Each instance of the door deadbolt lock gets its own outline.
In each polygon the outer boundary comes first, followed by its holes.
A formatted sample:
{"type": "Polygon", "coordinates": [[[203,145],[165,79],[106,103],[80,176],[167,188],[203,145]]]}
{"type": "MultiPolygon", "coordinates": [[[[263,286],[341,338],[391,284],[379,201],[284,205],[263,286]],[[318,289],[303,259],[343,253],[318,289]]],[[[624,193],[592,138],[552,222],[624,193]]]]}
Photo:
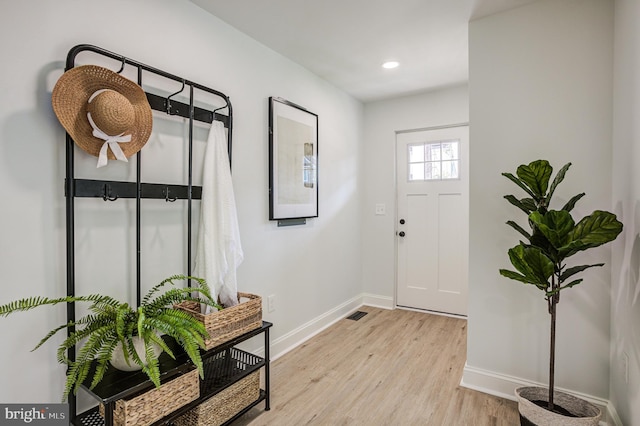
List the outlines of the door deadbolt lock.
{"type": "Polygon", "coordinates": [[[400,224],[405,224],[405,220],[404,219],[400,219],[399,223],[400,221],[400,224]]]}

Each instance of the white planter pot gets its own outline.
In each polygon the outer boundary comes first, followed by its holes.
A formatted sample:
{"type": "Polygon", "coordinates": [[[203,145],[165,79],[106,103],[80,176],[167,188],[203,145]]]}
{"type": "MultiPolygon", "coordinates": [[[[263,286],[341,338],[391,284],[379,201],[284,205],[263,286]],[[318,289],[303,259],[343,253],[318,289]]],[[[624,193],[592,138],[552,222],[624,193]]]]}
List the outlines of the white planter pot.
{"type": "MultiPolygon", "coordinates": [[[[135,371],[143,369],[140,365],[136,364],[134,360],[129,356],[129,365],[124,357],[122,344],[118,343],[113,352],[110,361],[111,365],[117,369],[123,371],[135,371]]],[[[144,340],[135,335],[132,339],[135,351],[142,360],[145,360],[146,356],[145,357],[144,340]]],[[[156,357],[158,357],[162,352],[162,348],[156,344],[152,343],[153,350],[156,357]]]]}
{"type": "Polygon", "coordinates": [[[559,406],[571,413],[574,417],[564,415],[549,411],[545,408],[548,401],[548,389],[540,387],[520,387],[515,392],[518,402],[518,406],[521,418],[521,425],[552,426],[597,426],[602,415],[602,411],[595,405],[569,394],[558,391],[554,391],[554,405],[559,406]],[[544,407],[540,406],[531,401],[544,401],[544,407]]]}

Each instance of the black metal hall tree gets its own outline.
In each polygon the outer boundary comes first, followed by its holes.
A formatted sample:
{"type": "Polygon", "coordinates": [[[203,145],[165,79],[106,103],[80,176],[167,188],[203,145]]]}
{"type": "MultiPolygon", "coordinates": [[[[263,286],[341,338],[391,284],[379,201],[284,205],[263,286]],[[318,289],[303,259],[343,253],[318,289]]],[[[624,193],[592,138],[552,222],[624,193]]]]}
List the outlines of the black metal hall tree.
{"type": "MultiPolygon", "coordinates": [[[[221,92],[93,45],[81,44],[70,49],[67,56],[65,72],[75,67],[78,54],[85,52],[114,60],[122,64],[119,73],[127,67],[134,67],[137,71],[137,84],[142,86],[146,74],[178,82],[183,89],[167,97],[146,92],[151,109],[171,115],[177,115],[188,119],[188,184],[182,185],[141,182],[141,150],[136,155],[136,182],[75,178],[74,168],[74,142],[68,132],[66,136],[66,173],[65,186],[66,208],[66,250],[67,296],[76,295],[75,262],[75,198],[101,198],[106,202],[126,198],[135,199],[136,235],[136,305],[140,306],[141,298],[141,199],[163,199],[168,202],[187,200],[187,275],[191,275],[192,245],[192,201],[201,199],[202,187],[193,185],[193,131],[194,121],[211,123],[215,120],[223,122],[228,131],[228,156],[231,164],[232,142],[232,107],[228,96],[221,92]],[[198,90],[221,98],[225,105],[212,111],[194,106],[194,96],[198,90]],[[189,104],[170,99],[182,92],[188,88],[189,104]],[[217,111],[226,110],[226,115],[217,111]]],[[[273,324],[263,321],[262,327],[237,338],[208,352],[232,351],[232,346],[263,333],[265,342],[265,359],[255,357],[255,362],[233,380],[239,380],[260,368],[265,367],[265,390],[261,391],[260,398],[237,415],[265,400],[265,410],[269,410],[269,329],[273,324]]],[[[93,393],[105,406],[104,425],[111,425],[113,421],[112,411],[115,400],[150,387],[145,378],[137,377],[128,384],[120,384],[118,390],[110,390],[107,397],[93,393]]],[[[78,415],[75,395],[69,395],[69,406],[72,424],[99,424],[93,420],[89,423],[82,420],[85,413],[78,415]]],[[[179,359],[168,363],[166,374],[167,378],[184,373],[188,367],[179,359]]],[[[75,306],[71,302],[67,307],[67,321],[75,321],[75,306]]],[[[69,348],[69,359],[75,359],[75,348],[69,348]]],[[[184,408],[190,408],[204,398],[199,399],[184,408]]]]}

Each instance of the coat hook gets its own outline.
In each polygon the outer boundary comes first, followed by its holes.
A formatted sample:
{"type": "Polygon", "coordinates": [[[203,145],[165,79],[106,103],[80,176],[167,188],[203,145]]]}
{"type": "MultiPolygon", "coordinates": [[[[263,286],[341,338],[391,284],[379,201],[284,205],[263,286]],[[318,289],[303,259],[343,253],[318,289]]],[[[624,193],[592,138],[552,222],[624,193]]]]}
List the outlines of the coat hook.
{"type": "Polygon", "coordinates": [[[228,107],[228,104],[225,104],[225,105],[215,109],[213,112],[214,116],[216,112],[220,110],[224,109],[228,107]]]}
{"type": "Polygon", "coordinates": [[[119,71],[116,72],[119,74],[124,70],[124,69],[126,62],[126,57],[123,56],[122,59],[121,67],[119,71]]]}
{"type": "Polygon", "coordinates": [[[169,187],[167,187],[165,191],[165,201],[168,202],[175,202],[177,198],[178,197],[169,197],[169,187]]]}
{"type": "Polygon", "coordinates": [[[215,121],[216,119],[216,114],[217,112],[226,108],[228,108],[229,104],[227,100],[226,104],[220,107],[213,110],[212,115],[212,121],[215,121]]]}
{"type": "Polygon", "coordinates": [[[181,89],[167,97],[166,102],[166,113],[170,115],[174,115],[178,114],[178,110],[174,113],[171,112],[171,106],[170,99],[174,96],[180,93],[184,90],[185,86],[185,81],[186,80],[182,79],[182,85],[181,89]]]}
{"type": "Polygon", "coordinates": [[[114,201],[118,199],[118,197],[117,195],[113,197],[111,195],[111,189],[110,185],[106,184],[104,184],[103,191],[103,200],[106,201],[114,201]]]}

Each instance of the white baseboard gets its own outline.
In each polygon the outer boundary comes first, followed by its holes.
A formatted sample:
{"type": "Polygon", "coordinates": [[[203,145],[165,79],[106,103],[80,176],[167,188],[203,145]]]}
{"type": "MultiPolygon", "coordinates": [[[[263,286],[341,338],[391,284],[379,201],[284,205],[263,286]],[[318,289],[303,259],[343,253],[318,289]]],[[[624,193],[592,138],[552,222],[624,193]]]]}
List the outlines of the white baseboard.
{"type": "Polygon", "coordinates": [[[465,364],[460,385],[467,388],[503,398],[516,401],[515,393],[515,389],[522,386],[536,386],[532,383],[526,383],[515,378],[508,376],[477,368],[465,364]]]}
{"type": "MultiPolygon", "coordinates": [[[[535,386],[546,387],[545,384],[539,383],[470,366],[465,364],[463,375],[460,386],[503,398],[515,401],[515,389],[524,386],[535,386]]],[[[616,411],[610,401],[597,397],[561,388],[556,388],[561,391],[575,396],[599,406],[605,415],[601,425],[609,425],[622,426],[616,411]]]]}
{"type": "Polygon", "coordinates": [[[385,309],[390,309],[388,310],[394,309],[394,304],[393,297],[382,296],[368,293],[363,293],[362,298],[362,305],[363,305],[385,309]]]}
{"type": "Polygon", "coordinates": [[[274,360],[282,356],[345,317],[356,310],[363,305],[363,296],[359,295],[351,299],[323,314],[313,319],[280,337],[272,341],[271,346],[271,360],[274,360]]]}
{"type": "Polygon", "coordinates": [[[609,401],[608,405],[607,406],[607,418],[608,424],[618,426],[623,426],[623,424],[616,410],[614,405],[609,401]]]}

